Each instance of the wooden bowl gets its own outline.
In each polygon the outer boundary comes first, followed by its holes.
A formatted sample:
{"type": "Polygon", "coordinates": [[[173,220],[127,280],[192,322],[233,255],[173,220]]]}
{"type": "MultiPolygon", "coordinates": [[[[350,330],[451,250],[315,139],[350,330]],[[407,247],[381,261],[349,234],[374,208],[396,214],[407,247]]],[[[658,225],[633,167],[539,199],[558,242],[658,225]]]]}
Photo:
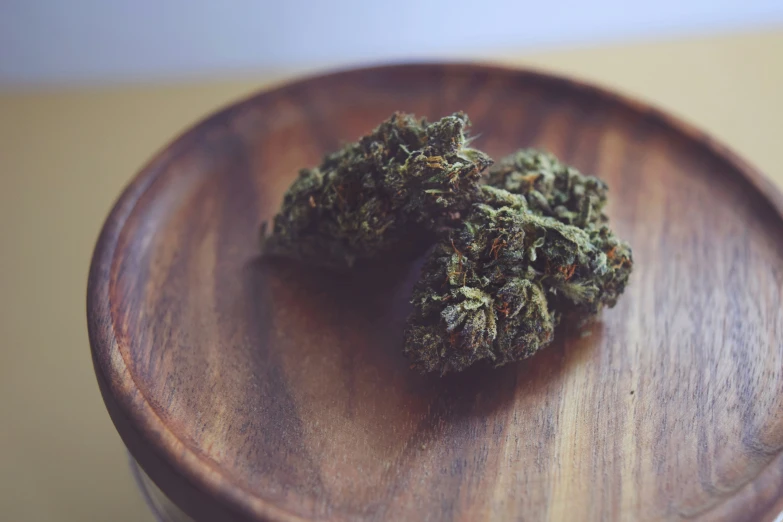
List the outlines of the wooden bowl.
{"type": "Polygon", "coordinates": [[[755,170],[702,133],[658,111],[599,88],[545,74],[487,66],[419,64],[354,70],[303,80],[258,95],[218,112],[179,137],[134,178],[108,217],[94,253],[88,288],[88,324],[95,370],[109,412],[127,446],[149,476],[181,508],[197,520],[406,520],[410,521],[772,519],[783,504],[783,196],[755,170]],[[530,360],[497,369],[479,367],[443,378],[413,373],[401,353],[402,332],[417,266],[388,266],[340,276],[258,257],[258,224],[272,216],[299,168],[316,164],[324,153],[360,136],[397,109],[435,118],[463,109],[472,117],[476,146],[497,158],[522,146],[542,147],[609,183],[612,226],[633,245],[636,264],[628,291],[586,339],[558,335],[556,343],[530,360]]]}

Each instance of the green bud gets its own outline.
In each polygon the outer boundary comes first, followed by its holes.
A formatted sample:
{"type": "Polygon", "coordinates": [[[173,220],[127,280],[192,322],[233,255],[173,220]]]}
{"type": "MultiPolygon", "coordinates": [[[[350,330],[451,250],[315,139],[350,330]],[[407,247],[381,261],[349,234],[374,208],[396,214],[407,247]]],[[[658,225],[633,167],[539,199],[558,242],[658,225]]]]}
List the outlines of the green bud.
{"type": "Polygon", "coordinates": [[[262,228],[263,249],[266,254],[297,258],[309,263],[337,267],[351,267],[356,260],[374,258],[398,248],[417,231],[433,231],[458,219],[460,212],[469,207],[479,188],[485,168],[492,163],[488,156],[467,146],[468,117],[461,112],[432,123],[399,112],[383,123],[370,134],[332,154],[326,156],[318,167],[303,170],[286,194],[269,236],[262,228]]]}

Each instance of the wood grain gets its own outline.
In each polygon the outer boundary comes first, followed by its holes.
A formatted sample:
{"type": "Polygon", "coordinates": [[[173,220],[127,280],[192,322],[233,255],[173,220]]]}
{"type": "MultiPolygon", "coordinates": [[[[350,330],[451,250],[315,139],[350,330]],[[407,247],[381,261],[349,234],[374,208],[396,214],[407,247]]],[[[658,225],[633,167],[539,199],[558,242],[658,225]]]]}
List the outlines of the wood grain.
{"type": "Polygon", "coordinates": [[[109,216],[95,250],[88,286],[88,324],[95,368],[107,408],[131,452],[158,486],[196,520],[772,520],[783,506],[783,198],[764,177],[704,134],[640,103],[571,80],[490,66],[421,64],[346,71],[291,84],[231,106],[202,122],[166,148],[130,184],[109,216]],[[412,373],[400,353],[402,330],[417,266],[379,266],[340,276],[258,258],[256,239],[258,223],[272,216],[298,168],[316,163],[321,154],[367,131],[396,109],[434,118],[464,109],[475,123],[476,145],[497,158],[522,146],[542,146],[586,172],[605,178],[611,188],[609,214],[617,231],[633,245],[636,263],[630,286],[616,308],[606,311],[588,339],[559,335],[555,344],[530,360],[498,369],[480,367],[441,379],[412,373]]]}

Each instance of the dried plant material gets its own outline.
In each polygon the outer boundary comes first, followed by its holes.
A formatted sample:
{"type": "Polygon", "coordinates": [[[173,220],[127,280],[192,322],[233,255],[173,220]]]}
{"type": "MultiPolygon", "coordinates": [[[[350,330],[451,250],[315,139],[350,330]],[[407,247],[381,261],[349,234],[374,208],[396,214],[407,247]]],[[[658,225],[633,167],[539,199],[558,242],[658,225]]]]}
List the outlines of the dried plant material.
{"type": "Polygon", "coordinates": [[[613,306],[625,287],[631,268],[630,249],[603,226],[588,231],[530,211],[524,198],[493,187],[484,187],[482,202],[476,204],[461,225],[443,236],[428,256],[413,294],[414,309],[408,321],[404,350],[415,368],[424,372],[436,371],[442,373],[461,370],[482,359],[500,365],[529,356],[552,341],[555,327],[562,317],[582,322],[597,314],[604,306],[613,306]]]}
{"type": "Polygon", "coordinates": [[[574,168],[564,164],[551,154],[532,149],[523,149],[504,158],[490,169],[487,184],[525,197],[531,211],[547,216],[554,217],[564,223],[581,227],[605,223],[608,219],[603,212],[607,199],[607,185],[596,177],[583,175],[574,168]]]}
{"type": "Polygon", "coordinates": [[[631,249],[608,228],[605,210],[608,188],[598,177],[586,176],[547,153],[529,149],[516,152],[482,174],[493,162],[485,153],[468,147],[468,118],[461,112],[432,123],[398,112],[365,137],[324,158],[320,166],[304,170],[288,191],[269,237],[262,231],[264,253],[299,259],[311,264],[350,268],[357,260],[390,257],[389,253],[414,248],[412,237],[424,230],[432,246],[413,291],[413,310],[408,320],[403,351],[417,371],[444,373],[461,370],[483,359],[497,366],[526,358],[552,342],[556,326],[562,321],[582,326],[606,307],[614,306],[627,285],[633,264],[631,249]]]}
{"type": "Polygon", "coordinates": [[[431,231],[451,221],[470,205],[482,180],[482,173],[492,162],[486,154],[468,147],[467,129],[470,120],[460,112],[432,123],[399,112],[383,123],[370,134],[332,154],[326,156],[318,167],[303,170],[285,195],[281,210],[275,218],[271,236],[262,238],[264,253],[300,259],[308,263],[349,268],[358,259],[372,258],[395,248],[416,230],[431,231]]]}

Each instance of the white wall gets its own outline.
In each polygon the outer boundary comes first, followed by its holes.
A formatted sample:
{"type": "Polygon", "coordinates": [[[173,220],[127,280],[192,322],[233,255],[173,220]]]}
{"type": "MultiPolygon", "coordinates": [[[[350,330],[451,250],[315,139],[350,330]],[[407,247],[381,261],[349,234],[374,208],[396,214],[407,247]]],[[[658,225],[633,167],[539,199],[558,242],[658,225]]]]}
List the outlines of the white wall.
{"type": "Polygon", "coordinates": [[[523,48],[697,32],[783,23],[783,0],[726,1],[722,0],[539,0],[535,1],[485,0],[331,0],[0,0],[0,85],[29,84],[141,81],[325,64],[333,65],[359,61],[467,55],[489,50],[523,48]]]}

